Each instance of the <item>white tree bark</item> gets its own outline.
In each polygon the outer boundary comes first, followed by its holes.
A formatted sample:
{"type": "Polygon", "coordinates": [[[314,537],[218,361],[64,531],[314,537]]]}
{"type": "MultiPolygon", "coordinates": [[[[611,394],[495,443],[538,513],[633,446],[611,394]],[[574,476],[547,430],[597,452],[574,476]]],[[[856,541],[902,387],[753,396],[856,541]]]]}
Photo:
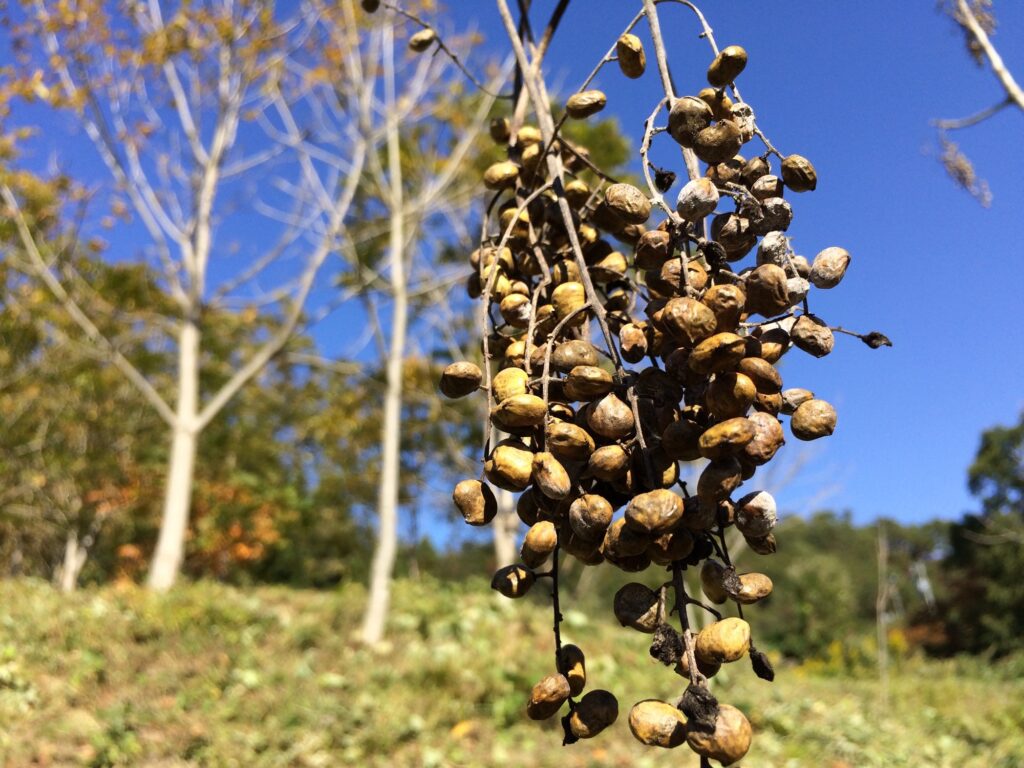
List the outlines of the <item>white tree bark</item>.
{"type": "Polygon", "coordinates": [[[87,558],[87,551],[85,547],[79,545],[77,534],[73,529],[66,538],[64,557],[59,574],[59,588],[64,593],[69,593],[76,590],[79,576],[87,558]]]}
{"type": "Polygon", "coordinates": [[[499,488],[496,493],[497,507],[497,514],[492,522],[494,551],[497,569],[517,562],[516,537],[520,522],[515,507],[515,498],[513,492],[499,488]]]}
{"type": "Polygon", "coordinates": [[[178,575],[183,558],[193,484],[198,437],[195,425],[199,401],[200,330],[191,318],[183,323],[179,336],[178,373],[178,395],[175,422],[172,427],[171,449],[166,479],[160,532],[147,583],[153,589],[163,591],[172,587],[178,575]]]}

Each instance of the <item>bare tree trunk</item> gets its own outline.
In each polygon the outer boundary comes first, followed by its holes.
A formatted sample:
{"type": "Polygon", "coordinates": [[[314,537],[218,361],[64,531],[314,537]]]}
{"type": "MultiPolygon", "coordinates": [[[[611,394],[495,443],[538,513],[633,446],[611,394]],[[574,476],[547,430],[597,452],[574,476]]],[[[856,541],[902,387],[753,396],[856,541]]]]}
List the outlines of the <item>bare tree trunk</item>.
{"type": "Polygon", "coordinates": [[[386,366],[386,387],[383,418],[381,471],[378,498],[379,532],[371,570],[369,599],[361,631],[362,642],[372,645],[381,642],[390,600],[390,589],[397,547],[397,528],[400,462],[401,458],[401,420],[404,352],[408,318],[408,301],[404,259],[405,234],[404,205],[398,123],[394,108],[393,40],[389,30],[384,31],[385,49],[383,57],[388,106],[388,137],[387,141],[390,191],[389,265],[392,300],[391,335],[386,366]]]}
{"type": "Polygon", "coordinates": [[[65,546],[64,560],[61,566],[58,580],[60,590],[66,594],[76,590],[79,576],[87,558],[87,551],[85,547],[79,545],[77,533],[73,529],[68,535],[65,546]]]}
{"type": "Polygon", "coordinates": [[[199,361],[200,331],[193,318],[184,320],[179,338],[178,393],[176,416],[172,431],[172,442],[167,474],[160,532],[154,557],[147,581],[149,587],[161,591],[169,589],[176,581],[184,555],[184,546],[189,517],[198,439],[198,432],[195,425],[199,399],[199,361]]]}
{"type": "Polygon", "coordinates": [[[513,492],[499,488],[496,493],[497,507],[497,513],[493,523],[493,538],[495,561],[498,568],[515,563],[517,559],[516,546],[516,535],[520,521],[515,508],[515,498],[513,492]]]}

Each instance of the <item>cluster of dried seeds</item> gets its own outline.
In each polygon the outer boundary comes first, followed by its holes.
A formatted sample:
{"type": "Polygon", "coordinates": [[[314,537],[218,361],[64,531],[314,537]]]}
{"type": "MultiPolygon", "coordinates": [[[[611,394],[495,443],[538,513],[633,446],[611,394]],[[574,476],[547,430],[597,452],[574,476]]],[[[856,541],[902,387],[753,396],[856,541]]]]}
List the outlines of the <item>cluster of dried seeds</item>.
{"type": "MultiPolygon", "coordinates": [[[[660,590],[630,582],[613,597],[613,612],[622,625],[653,636],[651,654],[691,682],[677,702],[641,701],[629,711],[629,728],[643,744],[670,748],[685,743],[704,758],[730,765],[748,752],[752,728],[742,712],[712,697],[707,682],[722,666],[749,655],[756,675],[770,680],[774,674],[765,656],[755,649],[741,608],[771,595],[772,581],[763,573],[738,573],[729,560],[725,532],[733,526],[758,555],[775,552],[776,501],[766,490],[740,491],[785,443],[784,416],[795,439],[813,440],[833,434],[838,419],[834,407],[807,389],[785,387],[777,364],[792,348],[819,358],[832,352],[834,330],[807,307],[811,290],[838,287],[852,258],[840,247],[825,248],[812,261],[794,253],[787,236],[794,210],[786,194],[815,190],[817,173],[806,157],[779,154],[757,127],[751,106],[740,99],[734,82],[748,64],[745,49],[732,45],[717,52],[706,73],[709,86],[692,96],[667,95],[648,123],[641,157],[650,189],[615,182],[594,168],[585,149],[552,132],[550,115],[538,114],[539,127],[494,120],[490,135],[509,155],[485,170],[482,184],[493,192],[481,246],[472,253],[468,293],[485,307],[484,368],[462,361],[446,368],[439,386],[449,398],[486,390],[490,407],[482,478],[460,481],[452,498],[467,524],[484,526],[497,515],[494,487],[519,493],[516,512],[528,527],[519,563],[503,565],[493,576],[492,587],[509,598],[523,597],[543,578],[553,579],[557,670],[534,685],[526,710],[531,719],[551,718],[569,703],[563,722],[567,743],[594,736],[617,719],[618,701],[607,690],[585,690],[585,656],[577,646],[560,644],[557,583],[560,554],[638,574],[656,565],[670,572],[660,590]],[[681,147],[691,176],[670,208],[663,197],[673,182],[646,159],[651,139],[664,132],[681,147]],[[703,591],[710,604],[734,603],[738,616],[725,618],[720,611],[685,594],[682,571],[698,568],[703,591]],[[680,479],[680,462],[706,461],[693,494],[680,479]],[[698,633],[689,630],[685,608],[692,603],[716,619],[698,633]],[[747,159],[737,153],[757,137],[766,151],[747,159]],[[679,615],[681,633],[666,621],[673,611],[679,615]],[[653,125],[667,107],[667,126],[653,125]]],[[[643,76],[647,59],[640,39],[626,30],[609,56],[629,79],[643,76]]],[[[583,120],[606,107],[606,94],[585,86],[567,100],[566,117],[583,120]]],[[[873,348],[889,343],[881,333],[859,336],[873,348]]],[[[652,23],[659,64],[662,45],[652,23]]]]}

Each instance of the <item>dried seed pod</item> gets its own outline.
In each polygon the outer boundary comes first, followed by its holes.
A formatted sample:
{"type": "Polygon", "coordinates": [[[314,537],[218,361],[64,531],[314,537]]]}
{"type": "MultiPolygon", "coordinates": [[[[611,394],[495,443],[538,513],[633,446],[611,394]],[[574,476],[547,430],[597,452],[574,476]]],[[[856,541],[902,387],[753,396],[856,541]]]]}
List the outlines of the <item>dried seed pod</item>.
{"type": "Polygon", "coordinates": [[[528,374],[522,368],[505,368],[498,372],[492,379],[491,386],[495,402],[499,403],[514,396],[528,394],[528,374]]]}
{"type": "Polygon", "coordinates": [[[757,234],[754,230],[749,219],[736,213],[725,213],[716,215],[712,221],[711,232],[712,238],[720,244],[724,250],[727,261],[736,261],[743,258],[757,242],[757,234]]]}
{"type": "Polygon", "coordinates": [[[715,58],[707,71],[707,77],[709,84],[717,88],[723,88],[733,82],[746,66],[747,60],[747,53],[741,46],[731,45],[721,50],[715,58]]]}
{"type": "Polygon", "coordinates": [[[723,88],[703,88],[697,96],[711,107],[714,119],[724,119],[730,117],[733,103],[723,88]]]}
{"type": "Polygon", "coordinates": [[[645,551],[654,563],[667,567],[676,561],[685,559],[690,555],[694,547],[693,535],[686,528],[680,528],[671,533],[663,534],[652,540],[645,551]]]}
{"type": "Polygon", "coordinates": [[[613,251],[594,264],[589,271],[594,282],[600,284],[604,284],[623,279],[626,275],[628,270],[628,264],[626,258],[621,252],[613,251]]]}
{"type": "Polygon", "coordinates": [[[782,404],[781,394],[767,394],[759,392],[754,401],[754,408],[759,411],[768,413],[776,416],[780,413],[782,404]]]}
{"type": "Polygon", "coordinates": [[[698,658],[713,663],[728,663],[733,662],[744,656],[749,648],[750,638],[750,628],[747,622],[739,618],[729,617],[715,622],[705,627],[698,633],[695,643],[695,652],[698,658]]]}
{"type": "Polygon", "coordinates": [[[554,550],[558,540],[556,528],[551,521],[544,520],[536,523],[527,531],[521,550],[522,562],[532,569],[538,567],[544,563],[554,550]]]}
{"type": "Polygon", "coordinates": [[[777,363],[784,353],[788,350],[791,345],[788,332],[781,327],[776,326],[762,332],[759,338],[757,339],[760,344],[760,350],[759,357],[771,364],[777,363]]]}
{"type": "Polygon", "coordinates": [[[834,339],[832,331],[821,319],[814,316],[805,314],[799,317],[789,333],[794,345],[800,349],[816,357],[823,357],[832,351],[834,344],[834,339]]]}
{"type": "Polygon", "coordinates": [[[545,677],[534,685],[527,708],[527,715],[534,720],[542,720],[547,719],[555,715],[570,695],[570,684],[563,674],[553,674],[545,677]]]}
{"type": "Polygon", "coordinates": [[[622,626],[628,626],[641,632],[652,634],[661,620],[662,608],[660,604],[658,594],[643,584],[636,582],[630,582],[619,589],[615,595],[613,605],[614,614],[622,626]]]}
{"type": "Polygon", "coordinates": [[[453,493],[453,501],[466,522],[471,525],[480,526],[488,524],[495,516],[497,512],[497,501],[490,487],[473,478],[458,482],[453,493]]]}
{"type": "Polygon", "coordinates": [[[769,535],[778,520],[774,497],[765,490],[756,490],[753,494],[746,495],[736,503],[736,526],[744,537],[755,539],[760,539],[769,535]]]}
{"type": "Polygon", "coordinates": [[[533,394],[520,394],[505,399],[491,411],[492,422],[501,429],[507,431],[543,425],[547,410],[543,399],[533,394]]]}
{"type": "MultiPolygon", "coordinates": [[[[721,664],[709,663],[698,658],[695,659],[698,672],[706,678],[712,678],[721,670],[721,664]]],[[[684,679],[690,679],[689,662],[688,654],[684,653],[680,657],[673,670],[684,679]]]]}
{"type": "Polygon", "coordinates": [[[763,358],[749,356],[743,358],[737,365],[736,370],[750,378],[758,392],[766,394],[775,394],[781,392],[782,380],[778,371],[773,365],[763,358]]]}
{"type": "Polygon", "coordinates": [[[709,374],[732,369],[744,358],[746,346],[743,338],[733,333],[726,332],[716,334],[700,342],[692,351],[688,359],[688,365],[690,369],[699,374],[709,374]]]}
{"type": "Polygon", "coordinates": [[[694,141],[693,148],[699,159],[707,163],[721,163],[733,157],[740,149],[743,143],[742,133],[736,123],[729,119],[721,120],[699,132],[694,141]]]}
{"type": "Polygon", "coordinates": [[[723,459],[711,461],[704,469],[698,479],[698,499],[703,504],[714,504],[727,498],[742,482],[742,468],[739,461],[734,457],[728,457],[723,459]]]}
{"type": "Polygon", "coordinates": [[[635,424],[632,409],[613,393],[609,393],[600,400],[588,406],[586,415],[587,423],[594,432],[603,437],[613,440],[626,438],[633,433],[635,424]]]}
{"type": "Polygon", "coordinates": [[[569,683],[571,696],[578,696],[584,688],[586,683],[585,657],[582,651],[577,645],[567,644],[561,647],[556,658],[558,668],[565,677],[569,683]]]}
{"type": "Polygon", "coordinates": [[[833,288],[839,284],[847,271],[851,258],[849,253],[845,249],[834,246],[822,250],[815,258],[811,267],[809,278],[810,282],[816,287],[823,289],[833,288]]]}
{"type": "Polygon", "coordinates": [[[754,553],[761,555],[767,555],[774,554],[777,550],[777,544],[773,533],[761,538],[745,537],[747,544],[754,553]]]}
{"type": "Polygon", "coordinates": [[[761,213],[762,217],[758,226],[760,232],[775,230],[784,231],[788,229],[792,221],[793,215],[792,205],[782,197],[768,197],[761,201],[761,213]]]}
{"type": "Polygon", "coordinates": [[[677,200],[676,209],[680,216],[689,221],[696,221],[713,213],[718,205],[720,197],[714,183],[710,179],[702,177],[690,181],[680,190],[677,200]]]}
{"type": "Polygon", "coordinates": [[[616,42],[616,56],[621,71],[627,78],[636,79],[643,75],[646,67],[646,57],[641,40],[635,35],[628,33],[622,35],[616,42]]]}
{"type": "Polygon", "coordinates": [[[379,8],[380,0],[361,0],[361,6],[365,12],[372,13],[376,12],[379,8]]]}
{"type": "Polygon", "coordinates": [[[806,279],[799,277],[788,277],[786,287],[788,298],[788,302],[790,306],[795,306],[803,302],[810,290],[810,283],[806,279]]]}
{"type": "Polygon", "coordinates": [[[768,174],[760,177],[751,185],[751,192],[755,198],[762,201],[768,199],[782,197],[784,189],[783,181],[776,176],[768,174]]]}
{"type": "Polygon", "coordinates": [[[566,110],[569,116],[574,119],[584,119],[599,112],[606,106],[607,98],[602,91],[594,89],[576,93],[569,97],[566,104],[566,110]]]}
{"type": "Polygon", "coordinates": [[[689,346],[695,345],[714,334],[717,324],[716,317],[709,307],[698,301],[688,298],[672,298],[665,306],[661,314],[661,322],[664,327],[673,337],[689,346]]]}
{"type": "Polygon", "coordinates": [[[408,43],[409,49],[417,53],[425,51],[431,47],[437,39],[437,34],[432,28],[426,28],[415,33],[409,38],[408,43]]]}
{"type": "Polygon", "coordinates": [[[744,307],[746,298],[741,288],[732,284],[717,284],[708,289],[701,300],[714,313],[716,320],[716,328],[721,331],[734,331],[738,326],[744,307]]]}
{"type": "Polygon", "coordinates": [[[513,564],[499,569],[492,577],[491,588],[509,598],[519,598],[524,596],[535,582],[535,576],[532,570],[520,564],[513,564]]]}
{"type": "Polygon", "coordinates": [[[699,133],[709,127],[714,116],[711,107],[699,97],[687,96],[675,101],[672,105],[669,116],[668,129],[670,134],[682,147],[694,148],[699,133]]]}
{"type": "Polygon", "coordinates": [[[641,328],[631,323],[627,323],[620,329],[618,334],[622,356],[628,363],[638,363],[646,357],[647,351],[647,343],[646,336],[641,328]]]}
{"type": "Polygon", "coordinates": [[[752,729],[750,723],[740,710],[728,704],[720,704],[713,732],[691,729],[687,736],[687,742],[691,749],[701,756],[719,761],[724,766],[732,765],[744,757],[750,748],[752,737],[752,729]]]}
{"type": "Polygon", "coordinates": [[[625,513],[625,520],[627,525],[647,535],[658,535],[671,531],[678,523],[684,512],[684,505],[681,497],[666,489],[657,489],[635,496],[630,502],[625,513]]]}
{"type": "Polygon", "coordinates": [[[492,484],[502,489],[514,491],[523,491],[531,482],[533,453],[518,440],[504,440],[496,446],[485,463],[484,468],[485,475],[492,484]]]}
{"type": "Polygon", "coordinates": [[[594,494],[586,494],[572,502],[569,511],[569,523],[573,532],[582,539],[586,541],[600,541],[604,536],[612,520],[614,512],[609,502],[601,496],[594,494]]]}
{"type": "Polygon", "coordinates": [[[783,400],[782,411],[783,414],[790,415],[803,403],[814,398],[814,393],[810,390],[798,388],[790,388],[781,392],[783,400]]]}
{"type": "Polygon", "coordinates": [[[560,500],[567,498],[572,490],[572,482],[567,471],[551,452],[541,452],[534,455],[532,477],[535,487],[549,499],[560,500]]]}
{"type": "Polygon", "coordinates": [[[618,703],[616,697],[606,690],[596,689],[585,694],[576,705],[570,718],[569,724],[572,734],[578,739],[592,738],[616,721],[618,713],[618,703]]]}
{"type": "Polygon", "coordinates": [[[721,419],[729,419],[745,415],[754,401],[757,391],[753,381],[746,375],[736,372],[722,372],[715,375],[709,385],[705,394],[705,403],[715,417],[721,419]]]}
{"type": "Polygon", "coordinates": [[[552,353],[551,364],[557,371],[567,372],[580,365],[596,366],[600,361],[596,350],[591,343],[581,340],[569,340],[556,345],[552,353]]]}
{"type": "Polygon", "coordinates": [[[518,293],[511,293],[503,298],[500,303],[499,310],[502,317],[508,325],[518,328],[528,328],[532,305],[530,299],[525,295],[518,293]]]}
{"type": "Polygon", "coordinates": [[[745,162],[741,171],[741,175],[742,183],[749,188],[759,179],[770,173],[770,167],[767,161],[764,157],[755,157],[745,162]]]}
{"type": "Polygon", "coordinates": [[[778,450],[785,442],[781,424],[774,414],[758,411],[748,415],[748,420],[754,425],[755,431],[754,439],[745,446],[740,456],[741,460],[756,466],[764,465],[770,461],[778,450]]]}
{"type": "Polygon", "coordinates": [[[595,444],[592,437],[583,429],[575,424],[563,422],[552,422],[546,428],[545,444],[548,449],[559,461],[568,462],[575,462],[586,461],[595,450],[595,444]]]}
{"type": "Polygon", "coordinates": [[[764,235],[757,248],[757,265],[770,263],[785,268],[791,255],[789,240],[783,231],[771,231],[764,235]]]}
{"type": "Polygon", "coordinates": [[[833,434],[837,420],[836,412],[832,405],[821,399],[812,399],[803,403],[795,409],[790,421],[790,428],[796,438],[803,440],[813,440],[833,434]]]}
{"type": "Polygon", "coordinates": [[[746,296],[746,310],[751,313],[759,313],[766,317],[771,317],[785,312],[790,307],[786,273],[782,268],[773,264],[765,264],[754,269],[745,276],[744,289],[746,296]]]}
{"type": "Polygon", "coordinates": [[[729,595],[724,586],[724,581],[727,571],[726,567],[715,559],[707,559],[702,565],[700,572],[701,588],[710,601],[716,604],[723,604],[728,600],[729,595]]]}
{"type": "Polygon", "coordinates": [[[620,445],[610,445],[598,448],[592,453],[588,460],[586,472],[589,475],[605,481],[613,481],[625,475],[629,466],[629,456],[620,445]]]}
{"type": "Polygon", "coordinates": [[[572,320],[568,321],[569,325],[578,325],[584,323],[585,313],[580,311],[587,303],[584,286],[578,282],[566,282],[557,286],[552,293],[551,303],[555,310],[556,316],[560,321],[576,313],[572,320]]]}
{"type": "Polygon", "coordinates": [[[756,133],[756,123],[754,111],[750,105],[739,101],[730,108],[730,113],[727,117],[735,123],[740,132],[742,142],[745,143],[751,140],[756,133]]]}
{"type": "Polygon", "coordinates": [[[646,270],[659,269],[670,257],[672,252],[671,243],[671,235],[667,232],[660,230],[653,230],[644,233],[637,242],[635,253],[635,264],[637,268],[646,270]]]}
{"type": "Polygon", "coordinates": [[[805,157],[798,155],[790,155],[783,160],[781,166],[782,180],[787,187],[795,192],[813,191],[816,187],[817,181],[816,172],[813,165],[805,157]]]}
{"type": "Polygon", "coordinates": [[[614,521],[607,529],[602,547],[606,556],[612,559],[630,558],[644,554],[651,538],[639,530],[627,527],[624,517],[614,521]]]}
{"type": "Polygon", "coordinates": [[[555,286],[565,283],[572,282],[578,282],[580,277],[580,271],[574,260],[561,260],[554,263],[551,268],[552,281],[555,286]]]}
{"type": "Polygon", "coordinates": [[[443,395],[450,398],[458,398],[463,397],[477,390],[482,380],[482,373],[479,367],[469,362],[458,362],[449,365],[444,369],[440,381],[439,388],[443,395]]]}
{"type": "Polygon", "coordinates": [[[489,166],[484,173],[483,180],[485,185],[488,189],[496,191],[512,187],[514,187],[518,178],[519,169],[517,165],[510,161],[500,161],[489,166]]]}
{"type": "Polygon", "coordinates": [[[720,459],[739,453],[745,445],[752,441],[756,433],[754,425],[742,416],[725,420],[707,429],[700,437],[699,446],[702,456],[711,459],[720,459]]]}
{"type": "Polygon", "coordinates": [[[572,400],[590,401],[602,397],[610,392],[615,384],[610,372],[595,366],[576,366],[569,373],[565,382],[565,395],[572,400]]]}
{"type": "Polygon", "coordinates": [[[525,125],[518,130],[517,137],[517,142],[524,146],[541,143],[543,140],[543,135],[539,127],[530,125],[525,125]]]}
{"type": "Polygon", "coordinates": [[[566,199],[573,208],[579,208],[585,204],[589,199],[591,194],[591,190],[588,184],[584,181],[580,179],[572,179],[566,182],[564,190],[566,199]]]}
{"type": "Polygon", "coordinates": [[[704,176],[719,187],[724,187],[730,184],[737,184],[740,182],[742,169],[746,161],[741,155],[737,155],[727,160],[713,165],[709,165],[704,176]]]}
{"type": "Polygon", "coordinates": [[[508,118],[501,117],[490,120],[489,132],[492,139],[495,143],[500,145],[507,144],[511,137],[510,124],[508,118]]]}
{"type": "Polygon", "coordinates": [[[622,221],[628,224],[644,224],[651,215],[651,204],[649,198],[638,188],[630,184],[622,183],[609,185],[605,193],[605,203],[622,221]]]}
{"type": "Polygon", "coordinates": [[[773,587],[772,580],[765,574],[753,572],[739,575],[740,587],[739,591],[735,598],[736,602],[743,604],[752,604],[763,599],[771,594],[773,587]]]}
{"type": "Polygon", "coordinates": [[[629,715],[629,727],[634,737],[644,745],[668,748],[677,747],[686,741],[687,732],[685,716],[679,709],[664,701],[650,699],[638,702],[631,709],[629,715]]]}

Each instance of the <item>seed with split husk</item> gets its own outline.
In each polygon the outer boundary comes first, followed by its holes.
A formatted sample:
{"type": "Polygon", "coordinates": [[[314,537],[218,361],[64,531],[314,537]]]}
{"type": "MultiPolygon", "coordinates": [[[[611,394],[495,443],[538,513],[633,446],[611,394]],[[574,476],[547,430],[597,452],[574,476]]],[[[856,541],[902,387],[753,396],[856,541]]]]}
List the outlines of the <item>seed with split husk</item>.
{"type": "Polygon", "coordinates": [[[587,422],[592,430],[603,437],[614,440],[623,439],[634,432],[634,418],[630,407],[613,393],[609,393],[600,400],[588,406],[587,417],[587,422]]]}
{"type": "Polygon", "coordinates": [[[604,536],[614,514],[611,504],[601,496],[593,494],[586,494],[572,502],[569,511],[569,524],[574,533],[586,541],[600,541],[604,536]]]}
{"type": "Polygon", "coordinates": [[[695,644],[695,652],[700,658],[713,663],[728,663],[733,662],[745,655],[749,647],[750,639],[750,628],[747,622],[739,618],[729,617],[715,622],[705,627],[698,633],[695,644]]]}
{"type": "Polygon", "coordinates": [[[627,224],[644,224],[651,215],[651,204],[649,199],[640,189],[630,184],[618,183],[608,187],[605,193],[605,202],[613,212],[627,224]]]}
{"type": "Polygon", "coordinates": [[[720,704],[713,732],[691,729],[688,733],[687,742],[693,751],[702,756],[719,761],[724,766],[732,765],[744,757],[750,748],[752,737],[752,729],[750,723],[740,710],[728,704],[720,704]]]}
{"type": "Polygon", "coordinates": [[[712,181],[704,176],[690,181],[680,190],[677,200],[676,209],[680,216],[689,221],[696,221],[714,212],[719,202],[720,197],[717,189],[712,181]]]}
{"type": "Polygon", "coordinates": [[[713,118],[713,113],[711,107],[699,97],[687,96],[677,100],[672,106],[670,111],[668,125],[670,135],[683,147],[692,148],[697,140],[698,134],[709,126],[713,118]]]}
{"type": "Polygon", "coordinates": [[[834,338],[831,329],[820,319],[811,315],[801,315],[790,331],[791,340],[796,347],[816,357],[823,357],[832,351],[834,344],[834,338]]]}
{"type": "Polygon", "coordinates": [[[586,683],[585,657],[582,651],[577,645],[567,644],[561,647],[557,656],[557,664],[559,669],[569,682],[571,696],[578,696],[584,688],[586,683]]]}
{"type": "Polygon", "coordinates": [[[844,248],[834,246],[822,250],[815,258],[811,266],[809,278],[811,283],[816,287],[824,289],[829,289],[838,285],[845,274],[851,259],[850,255],[844,248]]]}
{"type": "Polygon", "coordinates": [[[748,420],[754,425],[755,433],[753,440],[744,447],[740,455],[742,459],[756,466],[764,465],[773,458],[775,454],[785,443],[784,434],[781,424],[774,414],[758,411],[748,415],[748,420]]]}
{"type": "Polygon", "coordinates": [[[550,451],[535,454],[533,461],[533,471],[532,476],[534,484],[548,499],[559,500],[565,499],[571,493],[572,483],[566,470],[550,451]]]}
{"type": "Polygon", "coordinates": [[[766,536],[771,533],[777,523],[777,512],[776,503],[772,495],[766,491],[757,491],[746,495],[736,503],[735,520],[736,527],[747,537],[758,538],[766,536]]]}
{"type": "Polygon", "coordinates": [[[524,369],[511,367],[500,370],[494,377],[491,384],[495,402],[499,403],[511,397],[528,393],[528,375],[524,369]]]}
{"type": "Polygon", "coordinates": [[[695,138],[693,148],[699,159],[707,163],[721,163],[733,157],[741,149],[743,142],[742,135],[739,128],[734,121],[726,119],[718,122],[700,131],[695,138]]]}
{"type": "Polygon", "coordinates": [[[619,66],[624,75],[632,79],[639,78],[644,73],[646,65],[646,57],[641,40],[635,35],[626,32],[616,42],[616,55],[619,66]]]}
{"type": "Polygon", "coordinates": [[[785,185],[795,192],[813,191],[816,187],[817,181],[816,172],[813,165],[805,157],[798,155],[790,155],[783,160],[781,166],[782,179],[785,185]]]}
{"type": "Polygon", "coordinates": [[[573,735],[581,739],[592,738],[616,721],[618,713],[618,703],[616,697],[608,691],[599,689],[588,692],[577,702],[570,719],[570,729],[573,735]]]}
{"type": "Polygon", "coordinates": [[[533,394],[518,394],[504,399],[492,412],[492,420],[499,427],[507,430],[535,426],[543,424],[547,409],[543,399],[533,394]]]}
{"type": "Polygon", "coordinates": [[[700,571],[701,586],[705,595],[715,604],[722,604],[726,602],[729,596],[723,585],[727,570],[725,566],[716,560],[708,559],[703,564],[700,571]]]}
{"type": "Polygon", "coordinates": [[[711,427],[702,434],[698,444],[703,457],[711,459],[720,459],[740,452],[755,436],[755,428],[746,418],[742,417],[731,418],[711,427]]]}
{"type": "Polygon", "coordinates": [[[592,452],[587,464],[587,474],[605,481],[612,481],[622,476],[627,472],[629,465],[629,456],[621,446],[617,445],[601,446],[592,452]]]}
{"type": "Polygon", "coordinates": [[[717,88],[722,88],[732,83],[745,67],[747,62],[747,52],[741,46],[731,45],[721,50],[715,58],[707,71],[707,77],[709,84],[717,88]]]}
{"type": "Polygon", "coordinates": [[[453,493],[453,501],[467,523],[476,526],[486,525],[494,518],[497,512],[497,504],[496,499],[490,487],[475,479],[469,479],[458,482],[453,493]]]}
{"type": "Polygon", "coordinates": [[[746,298],[741,288],[732,284],[718,284],[708,289],[702,298],[702,302],[711,309],[716,318],[716,326],[718,331],[730,331],[735,330],[739,323],[743,312],[746,298]]]}
{"type": "Polygon", "coordinates": [[[427,28],[415,33],[409,38],[408,47],[415,52],[422,52],[427,50],[437,40],[437,34],[433,29],[427,28]]]}
{"type": "Polygon", "coordinates": [[[630,502],[625,513],[627,525],[648,535],[658,535],[672,530],[683,515],[684,505],[681,497],[666,489],[658,489],[635,496],[630,502]]]}
{"type": "Polygon", "coordinates": [[[521,549],[522,560],[529,568],[535,568],[543,564],[548,557],[554,550],[557,543],[557,532],[553,523],[545,520],[537,522],[528,530],[521,549]]]}
{"type": "Polygon", "coordinates": [[[483,180],[485,185],[488,189],[496,191],[514,186],[518,177],[519,169],[517,165],[510,161],[502,161],[493,164],[485,170],[483,180]]]}
{"type": "Polygon", "coordinates": [[[616,592],[613,603],[613,611],[622,626],[628,626],[639,631],[650,634],[654,632],[661,618],[661,612],[658,594],[643,584],[636,582],[629,582],[616,592]]]}
{"type": "Polygon", "coordinates": [[[569,116],[574,119],[583,119],[599,112],[606,106],[607,98],[602,91],[594,89],[576,93],[569,97],[566,104],[566,110],[569,116]]]}
{"type": "Polygon", "coordinates": [[[482,379],[482,373],[479,367],[469,362],[456,362],[446,367],[442,374],[439,389],[448,398],[458,398],[473,393],[479,386],[482,379]]]}
{"type": "Polygon", "coordinates": [[[706,374],[729,370],[735,367],[744,357],[746,346],[743,338],[733,333],[726,332],[716,334],[702,341],[694,348],[689,357],[687,363],[690,369],[699,374],[706,374]]]}
{"type": "Polygon", "coordinates": [[[675,707],[664,701],[650,699],[638,702],[632,708],[629,715],[629,726],[632,733],[637,740],[648,746],[671,748],[681,745],[687,738],[686,718],[683,713],[675,707]]]}
{"type": "Polygon", "coordinates": [[[530,484],[532,473],[533,453],[518,441],[508,440],[500,443],[495,447],[484,466],[485,475],[490,482],[500,488],[513,491],[522,491],[530,484]]]}
{"type": "Polygon", "coordinates": [[[570,695],[570,684],[563,674],[553,674],[545,677],[533,687],[527,709],[528,716],[534,720],[543,720],[555,715],[570,695]]]}
{"type": "Polygon", "coordinates": [[[813,440],[833,434],[837,421],[836,412],[832,405],[821,399],[811,399],[798,406],[791,417],[790,426],[794,436],[802,440],[813,440]]]}
{"type": "Polygon", "coordinates": [[[765,574],[753,572],[739,575],[740,589],[735,598],[738,603],[745,604],[752,604],[763,599],[771,594],[773,587],[772,580],[765,574]]]}
{"type": "Polygon", "coordinates": [[[744,415],[754,401],[757,391],[753,381],[747,376],[741,373],[733,372],[722,372],[715,375],[713,379],[708,386],[705,396],[705,401],[712,414],[721,419],[729,419],[744,415]]]}
{"type": "Polygon", "coordinates": [[[492,578],[491,587],[506,597],[513,598],[519,598],[524,596],[535,582],[535,576],[532,570],[520,564],[513,564],[499,569],[492,578]]]}
{"type": "Polygon", "coordinates": [[[594,366],[576,366],[569,373],[565,381],[565,395],[572,400],[592,400],[604,396],[613,388],[614,382],[611,374],[604,369],[594,366]]]}

